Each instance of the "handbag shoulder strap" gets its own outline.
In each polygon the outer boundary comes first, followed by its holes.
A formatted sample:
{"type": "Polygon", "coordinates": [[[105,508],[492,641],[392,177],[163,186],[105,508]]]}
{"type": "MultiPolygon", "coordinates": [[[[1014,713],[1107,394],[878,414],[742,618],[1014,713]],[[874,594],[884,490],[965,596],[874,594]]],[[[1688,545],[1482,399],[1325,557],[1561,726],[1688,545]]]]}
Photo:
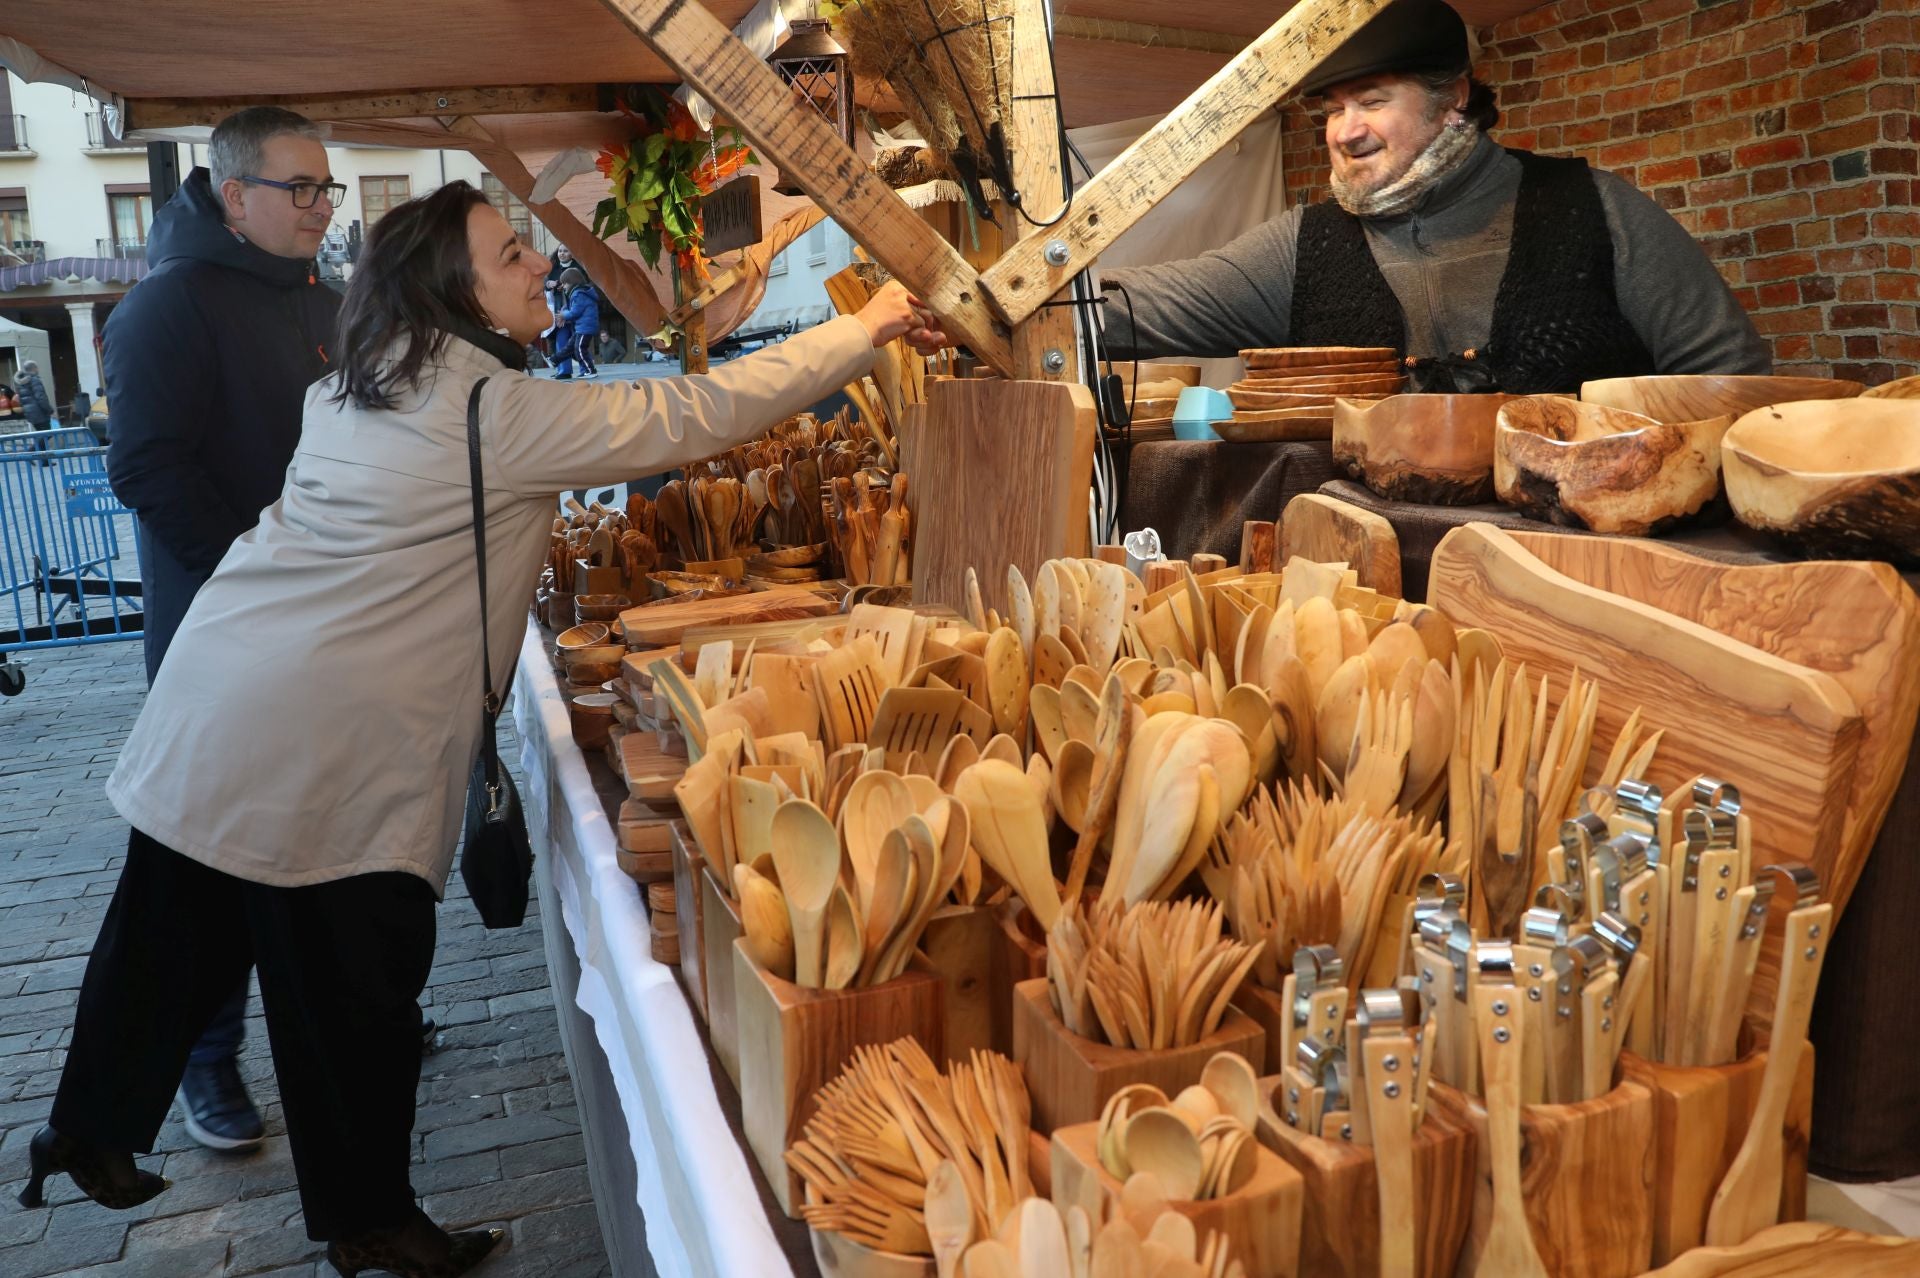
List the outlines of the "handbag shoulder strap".
{"type": "Polygon", "coordinates": [[[484,491],[479,428],[479,407],[483,390],[489,378],[483,377],[474,384],[469,397],[466,420],[477,578],[479,588],[483,662],[483,728],[481,750],[484,773],[491,799],[499,784],[499,767],[496,738],[496,724],[502,702],[495,692],[491,672],[484,491]]]}

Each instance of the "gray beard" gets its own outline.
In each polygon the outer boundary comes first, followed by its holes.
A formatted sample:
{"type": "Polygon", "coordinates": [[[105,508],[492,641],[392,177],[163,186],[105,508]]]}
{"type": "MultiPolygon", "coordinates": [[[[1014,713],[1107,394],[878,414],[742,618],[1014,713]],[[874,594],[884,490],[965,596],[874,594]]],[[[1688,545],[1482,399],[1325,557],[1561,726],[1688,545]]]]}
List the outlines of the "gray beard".
{"type": "Polygon", "coordinates": [[[1357,217],[1390,217],[1405,213],[1443,178],[1462,163],[1472,151],[1480,135],[1479,129],[1464,124],[1444,126],[1436,137],[1413,161],[1404,174],[1379,188],[1369,191],[1361,190],[1343,181],[1336,172],[1331,178],[1331,192],[1343,210],[1357,217]]]}

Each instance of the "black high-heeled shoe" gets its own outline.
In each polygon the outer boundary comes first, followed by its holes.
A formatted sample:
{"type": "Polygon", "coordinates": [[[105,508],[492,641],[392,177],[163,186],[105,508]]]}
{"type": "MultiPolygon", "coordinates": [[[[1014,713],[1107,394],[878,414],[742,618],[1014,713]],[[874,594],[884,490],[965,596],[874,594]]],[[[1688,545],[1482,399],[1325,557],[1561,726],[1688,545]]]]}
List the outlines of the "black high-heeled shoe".
{"type": "Polygon", "coordinates": [[[405,1225],[328,1242],[326,1257],[341,1278],[357,1278],[365,1270],[383,1271],[397,1278],[461,1278],[490,1255],[505,1236],[505,1229],[493,1228],[449,1234],[416,1209],[415,1217],[405,1225]]]}
{"type": "Polygon", "coordinates": [[[42,1128],[29,1143],[30,1179],[17,1198],[22,1207],[32,1208],[44,1205],[44,1182],[49,1175],[65,1172],[88,1198],[111,1210],[128,1210],[150,1200],[172,1185],[168,1178],[136,1168],[131,1154],[97,1150],[58,1133],[49,1126],[42,1128]]]}

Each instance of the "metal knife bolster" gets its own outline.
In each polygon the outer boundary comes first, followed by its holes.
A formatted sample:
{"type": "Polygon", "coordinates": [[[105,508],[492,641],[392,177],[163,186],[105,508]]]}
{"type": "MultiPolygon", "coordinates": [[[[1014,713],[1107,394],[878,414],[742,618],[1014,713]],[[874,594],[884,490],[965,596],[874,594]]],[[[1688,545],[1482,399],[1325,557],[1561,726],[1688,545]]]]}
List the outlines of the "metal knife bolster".
{"type": "Polygon", "coordinates": [[[1292,1014],[1296,1031],[1306,1031],[1310,1022],[1312,994],[1339,984],[1344,976],[1344,962],[1332,945],[1300,946],[1293,954],[1293,969],[1296,981],[1292,1014]]]}
{"type": "Polygon", "coordinates": [[[1648,856],[1654,865],[1661,863],[1667,855],[1660,838],[1661,813],[1665,799],[1660,788],[1637,778],[1620,781],[1614,791],[1614,821],[1620,829],[1638,832],[1648,839],[1648,856]]]}
{"type": "Polygon", "coordinates": [[[1791,909],[1804,908],[1817,902],[1821,889],[1818,872],[1810,866],[1799,863],[1777,863],[1764,866],[1754,874],[1755,886],[1759,887],[1764,875],[1771,894],[1777,894],[1781,889],[1791,886],[1793,893],[1791,909]]]}

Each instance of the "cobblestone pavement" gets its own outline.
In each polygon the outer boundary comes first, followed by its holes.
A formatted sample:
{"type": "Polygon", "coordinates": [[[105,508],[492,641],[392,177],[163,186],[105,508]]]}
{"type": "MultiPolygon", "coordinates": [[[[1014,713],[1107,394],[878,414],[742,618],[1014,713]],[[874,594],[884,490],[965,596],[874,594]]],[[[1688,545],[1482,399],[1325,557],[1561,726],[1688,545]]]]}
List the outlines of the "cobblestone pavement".
{"type": "MultiPolygon", "coordinates": [[[[64,1175],[48,1182],[49,1209],[23,1210],[14,1202],[26,1176],[27,1142],[47,1116],[69,1039],[73,1001],[123,858],[126,829],[105,801],[101,788],[144,696],[140,645],[123,642],[30,655],[25,693],[0,701],[0,1274],[10,1278],[227,1278],[333,1278],[318,1246],[306,1239],[256,991],[250,1006],[242,1069],[267,1119],[268,1140],[249,1156],[216,1155],[193,1144],[175,1110],[143,1165],[172,1177],[174,1186],[141,1209],[115,1214],[84,1200],[64,1175]]],[[[610,1274],[590,1193],[575,1099],[559,1040],[537,911],[516,932],[488,933],[465,900],[456,874],[440,913],[436,960],[425,997],[441,1028],[438,1050],[423,1062],[412,1181],[428,1214],[449,1228],[508,1223],[512,1247],[478,1271],[476,1278],[590,1278],[610,1274]]],[[[502,755],[517,760],[518,746],[503,732],[502,755]]]]}

